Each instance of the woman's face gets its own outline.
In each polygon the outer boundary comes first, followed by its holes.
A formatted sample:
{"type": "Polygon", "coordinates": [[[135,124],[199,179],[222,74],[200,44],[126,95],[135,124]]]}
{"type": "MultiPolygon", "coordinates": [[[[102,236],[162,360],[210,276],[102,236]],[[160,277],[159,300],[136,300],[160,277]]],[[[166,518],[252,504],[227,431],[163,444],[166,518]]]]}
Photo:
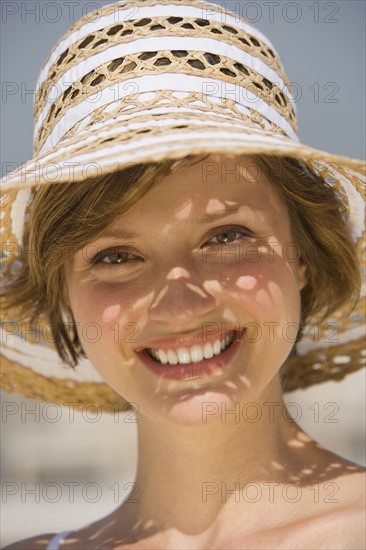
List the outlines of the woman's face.
{"type": "Polygon", "coordinates": [[[305,269],[300,262],[298,249],[293,242],[287,211],[276,191],[248,157],[211,156],[197,164],[185,167],[161,181],[127,213],[116,219],[100,237],[77,252],[66,268],[67,292],[83,348],[96,369],[110,386],[145,415],[170,419],[182,424],[202,423],[203,404],[211,403],[214,411],[225,403],[228,409],[238,402],[244,404],[261,398],[293,347],[300,317],[300,289],[305,285],[305,269]],[[217,342],[227,337],[235,339],[226,352],[217,342]],[[145,349],[156,350],[163,363],[152,358],[145,349]],[[189,362],[182,367],[171,366],[179,358],[189,362]],[[201,357],[200,352],[209,355],[212,345],[213,359],[201,357]],[[170,378],[173,371],[178,373],[178,378],[170,378]]]}

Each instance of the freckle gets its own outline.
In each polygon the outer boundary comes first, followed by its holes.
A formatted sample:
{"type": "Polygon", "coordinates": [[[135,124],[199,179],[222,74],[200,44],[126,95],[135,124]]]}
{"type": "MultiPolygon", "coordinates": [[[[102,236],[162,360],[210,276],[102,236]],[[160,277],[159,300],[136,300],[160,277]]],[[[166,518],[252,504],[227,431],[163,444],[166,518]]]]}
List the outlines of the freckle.
{"type": "Polygon", "coordinates": [[[239,288],[246,290],[253,290],[256,284],[256,278],[251,276],[243,276],[238,278],[237,283],[236,283],[239,288]]]}
{"type": "Polygon", "coordinates": [[[103,313],[102,320],[104,322],[112,322],[116,320],[119,315],[121,311],[121,307],[119,304],[115,304],[106,308],[103,313]]]}

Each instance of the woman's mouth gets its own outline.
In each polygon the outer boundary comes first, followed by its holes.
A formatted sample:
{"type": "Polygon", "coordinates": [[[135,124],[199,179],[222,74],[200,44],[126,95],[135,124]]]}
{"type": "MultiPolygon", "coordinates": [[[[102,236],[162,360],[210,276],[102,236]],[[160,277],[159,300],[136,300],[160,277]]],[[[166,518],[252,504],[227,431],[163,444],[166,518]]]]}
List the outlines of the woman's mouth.
{"type": "Polygon", "coordinates": [[[212,343],[208,342],[201,345],[194,345],[190,347],[182,347],[177,349],[176,351],[170,350],[165,351],[161,349],[147,348],[145,350],[155,361],[164,365],[182,365],[196,363],[201,361],[204,359],[210,359],[215,356],[217,356],[230,347],[235,337],[235,330],[227,334],[223,340],[217,339],[212,343]]]}
{"type": "Polygon", "coordinates": [[[185,345],[170,351],[169,346],[165,349],[157,348],[145,348],[138,352],[139,357],[145,366],[161,378],[181,380],[192,380],[220,373],[226,368],[239,347],[243,335],[243,331],[230,331],[222,338],[217,338],[211,342],[197,343],[193,345],[185,345]]]}

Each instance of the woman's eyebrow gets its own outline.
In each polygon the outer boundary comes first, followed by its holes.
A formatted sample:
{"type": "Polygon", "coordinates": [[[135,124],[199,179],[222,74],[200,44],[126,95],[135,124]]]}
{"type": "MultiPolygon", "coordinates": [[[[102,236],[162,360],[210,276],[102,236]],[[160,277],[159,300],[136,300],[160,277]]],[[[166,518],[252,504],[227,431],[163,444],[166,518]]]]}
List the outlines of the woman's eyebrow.
{"type": "Polygon", "coordinates": [[[100,235],[99,239],[109,238],[122,239],[127,239],[125,240],[136,238],[138,237],[138,234],[129,232],[125,230],[121,229],[117,229],[113,230],[110,230],[100,235]]]}
{"type": "MultiPolygon", "coordinates": [[[[233,207],[228,206],[224,212],[207,214],[200,218],[195,220],[196,223],[201,225],[227,217],[232,214],[238,213],[244,210],[242,205],[233,207]]],[[[132,233],[126,230],[115,228],[117,229],[112,229],[100,235],[100,239],[108,238],[123,239],[129,240],[130,239],[138,238],[140,236],[136,233],[132,233]]],[[[269,210],[258,206],[250,205],[245,205],[254,210],[269,210]]]]}
{"type": "MultiPolygon", "coordinates": [[[[232,214],[240,213],[240,211],[244,212],[243,206],[238,206],[236,207],[231,207],[227,208],[224,212],[207,214],[201,218],[196,220],[197,224],[203,224],[218,220],[227,217],[232,214]]],[[[267,208],[263,208],[258,206],[250,205],[245,205],[254,210],[268,210],[267,208]]]]}

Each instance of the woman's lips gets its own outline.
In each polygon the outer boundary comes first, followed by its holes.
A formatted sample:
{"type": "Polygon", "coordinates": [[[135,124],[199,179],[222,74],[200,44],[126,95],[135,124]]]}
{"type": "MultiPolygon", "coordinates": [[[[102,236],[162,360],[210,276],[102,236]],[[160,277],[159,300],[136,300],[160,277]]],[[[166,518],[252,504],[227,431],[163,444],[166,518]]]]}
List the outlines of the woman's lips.
{"type": "Polygon", "coordinates": [[[181,347],[191,347],[194,345],[204,345],[205,343],[209,343],[213,344],[217,339],[222,340],[227,336],[235,332],[239,332],[233,326],[232,330],[219,330],[217,325],[215,322],[216,328],[215,332],[210,330],[201,328],[202,329],[193,333],[176,335],[176,337],[162,338],[144,341],[145,342],[134,349],[137,353],[147,348],[160,349],[167,351],[170,350],[175,351],[181,347]]]}
{"type": "Polygon", "coordinates": [[[152,358],[146,349],[136,352],[144,365],[151,371],[160,377],[165,379],[186,380],[202,378],[218,372],[222,372],[227,366],[238,349],[243,332],[233,331],[235,333],[233,341],[227,348],[218,355],[214,355],[212,358],[190,363],[173,365],[160,363],[152,358]]]}

